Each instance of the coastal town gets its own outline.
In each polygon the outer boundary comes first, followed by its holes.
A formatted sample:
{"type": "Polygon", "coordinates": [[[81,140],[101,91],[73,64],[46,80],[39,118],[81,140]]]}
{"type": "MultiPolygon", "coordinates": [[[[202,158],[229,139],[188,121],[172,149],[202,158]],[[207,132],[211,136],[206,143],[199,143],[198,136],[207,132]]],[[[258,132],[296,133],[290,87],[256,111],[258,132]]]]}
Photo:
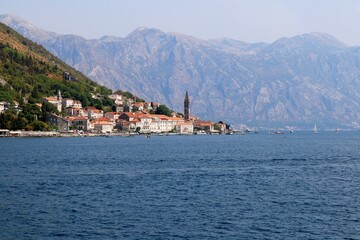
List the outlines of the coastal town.
{"type": "MultiPolygon", "coordinates": [[[[50,113],[47,117],[47,122],[57,130],[50,133],[31,133],[24,131],[10,131],[6,129],[0,129],[0,136],[28,136],[39,135],[43,136],[56,135],[82,135],[93,136],[102,135],[159,134],[179,134],[183,135],[196,134],[229,134],[231,131],[226,123],[222,122],[215,123],[211,121],[202,120],[197,117],[190,114],[190,99],[187,91],[184,100],[184,113],[179,113],[172,111],[168,115],[156,113],[161,104],[153,102],[136,101],[138,97],[134,96],[128,98],[120,94],[115,93],[107,96],[114,101],[116,107],[114,111],[105,112],[92,106],[83,108],[81,101],[68,98],[63,98],[59,89],[56,96],[43,97],[43,104],[48,103],[56,107],[57,113],[50,113]]],[[[0,113],[5,111],[7,107],[6,102],[0,102],[0,113]]]]}

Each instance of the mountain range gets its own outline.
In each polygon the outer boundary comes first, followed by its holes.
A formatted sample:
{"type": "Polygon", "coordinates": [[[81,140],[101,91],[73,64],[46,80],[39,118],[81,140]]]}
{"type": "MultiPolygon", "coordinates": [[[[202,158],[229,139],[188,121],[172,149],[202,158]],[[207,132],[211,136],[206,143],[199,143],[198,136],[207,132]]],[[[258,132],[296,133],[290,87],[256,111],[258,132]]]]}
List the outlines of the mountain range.
{"type": "Polygon", "coordinates": [[[182,111],[184,92],[189,91],[192,113],[206,119],[226,121],[234,125],[242,123],[252,126],[275,127],[285,126],[304,127],[308,128],[316,123],[320,128],[351,127],[358,128],[360,123],[360,48],[347,46],[328,34],[320,33],[309,33],[288,38],[282,38],[270,43],[248,43],[231,39],[202,40],[197,38],[176,33],[166,33],[158,29],[146,28],[138,28],[124,38],[109,36],[105,36],[99,39],[87,39],[74,35],[62,35],[41,29],[17,17],[9,15],[1,15],[0,20],[23,35],[42,45],[56,56],[97,82],[110,88],[130,91],[146,99],[159,101],[178,111],[182,111]]]}

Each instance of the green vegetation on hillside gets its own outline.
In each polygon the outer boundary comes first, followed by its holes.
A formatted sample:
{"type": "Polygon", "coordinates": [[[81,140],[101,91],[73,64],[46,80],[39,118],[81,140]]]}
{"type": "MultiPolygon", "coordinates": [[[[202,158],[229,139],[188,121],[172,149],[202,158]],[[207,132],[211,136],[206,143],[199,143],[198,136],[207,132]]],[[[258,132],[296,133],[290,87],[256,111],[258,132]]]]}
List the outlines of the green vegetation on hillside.
{"type": "Polygon", "coordinates": [[[31,129],[31,125],[34,125],[32,129],[49,128],[36,122],[41,121],[46,122],[46,117],[36,103],[42,103],[43,97],[54,96],[60,89],[64,98],[70,98],[81,101],[83,106],[94,106],[100,109],[110,109],[115,103],[106,96],[112,94],[111,90],[92,81],[81,73],[70,67],[54,56],[41,46],[22,36],[5,25],[0,23],[0,101],[8,102],[13,104],[18,103],[21,111],[17,112],[11,109],[1,116],[0,121],[0,128],[17,129],[22,129],[26,126],[31,129]],[[72,80],[65,80],[63,76],[64,71],[73,77],[72,80]]]}
{"type": "Polygon", "coordinates": [[[171,117],[172,115],[171,110],[165,105],[159,105],[159,106],[155,112],[157,114],[161,114],[171,117]]]}
{"type": "Polygon", "coordinates": [[[123,95],[124,97],[130,99],[134,97],[135,97],[135,102],[145,102],[145,100],[133,95],[132,93],[128,92],[124,92],[120,90],[116,91],[115,93],[123,95]]]}
{"type": "Polygon", "coordinates": [[[84,106],[93,105],[97,102],[92,98],[91,93],[102,96],[111,94],[111,90],[97,84],[89,79],[81,73],[70,67],[54,56],[41,46],[23,37],[5,25],[0,24],[0,77],[4,80],[0,86],[0,101],[15,101],[22,103],[25,99],[32,103],[40,103],[43,96],[48,96],[55,95],[58,89],[62,91],[64,97],[73,98],[82,102],[84,106]],[[63,80],[62,76],[63,72],[67,72],[74,76],[74,81],[63,80]]]}

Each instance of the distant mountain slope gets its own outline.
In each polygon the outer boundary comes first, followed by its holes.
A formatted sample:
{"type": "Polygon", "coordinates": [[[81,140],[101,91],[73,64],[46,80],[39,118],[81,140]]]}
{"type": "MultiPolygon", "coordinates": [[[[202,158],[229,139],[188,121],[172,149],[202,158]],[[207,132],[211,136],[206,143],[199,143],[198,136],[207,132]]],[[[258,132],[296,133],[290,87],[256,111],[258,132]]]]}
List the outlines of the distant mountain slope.
{"type": "Polygon", "coordinates": [[[13,27],[18,31],[43,45],[58,57],[98,82],[111,88],[128,90],[149,99],[157,99],[174,109],[181,110],[184,92],[188,89],[191,99],[191,111],[202,118],[221,119],[234,123],[245,123],[250,125],[271,127],[288,125],[309,126],[316,123],[320,126],[359,126],[360,120],[360,48],[347,46],[327,34],[317,33],[304,34],[290,38],[282,38],[270,44],[264,43],[251,44],[231,39],[225,39],[205,41],[175,33],[165,33],[157,29],[138,28],[125,38],[105,37],[98,40],[87,40],[78,36],[56,34],[39,29],[21,20],[7,16],[1,16],[0,20],[13,27]]]}

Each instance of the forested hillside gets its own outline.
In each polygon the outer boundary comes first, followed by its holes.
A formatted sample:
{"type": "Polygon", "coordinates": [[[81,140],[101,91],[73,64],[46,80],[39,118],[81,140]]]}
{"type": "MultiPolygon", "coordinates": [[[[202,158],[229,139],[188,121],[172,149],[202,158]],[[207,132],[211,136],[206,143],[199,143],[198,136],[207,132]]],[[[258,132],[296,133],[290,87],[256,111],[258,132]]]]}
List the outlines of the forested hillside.
{"type": "Polygon", "coordinates": [[[106,97],[113,91],[92,81],[81,73],[70,67],[54,56],[41,46],[22,36],[5,25],[0,23],[0,101],[8,103],[12,106],[6,113],[1,115],[0,120],[0,128],[17,129],[21,129],[27,127],[28,129],[37,128],[43,129],[50,127],[40,122],[46,122],[46,114],[55,111],[52,105],[42,104],[42,97],[55,95],[58,90],[62,91],[62,96],[66,98],[70,98],[81,101],[83,106],[95,106],[99,108],[107,107],[111,108],[113,101],[106,97]],[[42,127],[38,127],[39,123],[42,127]]]}
{"type": "Polygon", "coordinates": [[[92,81],[81,73],[70,67],[54,56],[41,46],[27,39],[3,24],[0,24],[0,76],[1,80],[0,89],[0,101],[14,101],[22,102],[27,100],[32,103],[40,102],[43,96],[47,96],[54,95],[57,90],[61,90],[64,97],[71,97],[81,101],[85,106],[94,104],[94,99],[90,96],[93,94],[108,95],[112,91],[92,81]],[[74,81],[67,81],[63,79],[63,72],[67,72],[74,77],[74,81]]]}

